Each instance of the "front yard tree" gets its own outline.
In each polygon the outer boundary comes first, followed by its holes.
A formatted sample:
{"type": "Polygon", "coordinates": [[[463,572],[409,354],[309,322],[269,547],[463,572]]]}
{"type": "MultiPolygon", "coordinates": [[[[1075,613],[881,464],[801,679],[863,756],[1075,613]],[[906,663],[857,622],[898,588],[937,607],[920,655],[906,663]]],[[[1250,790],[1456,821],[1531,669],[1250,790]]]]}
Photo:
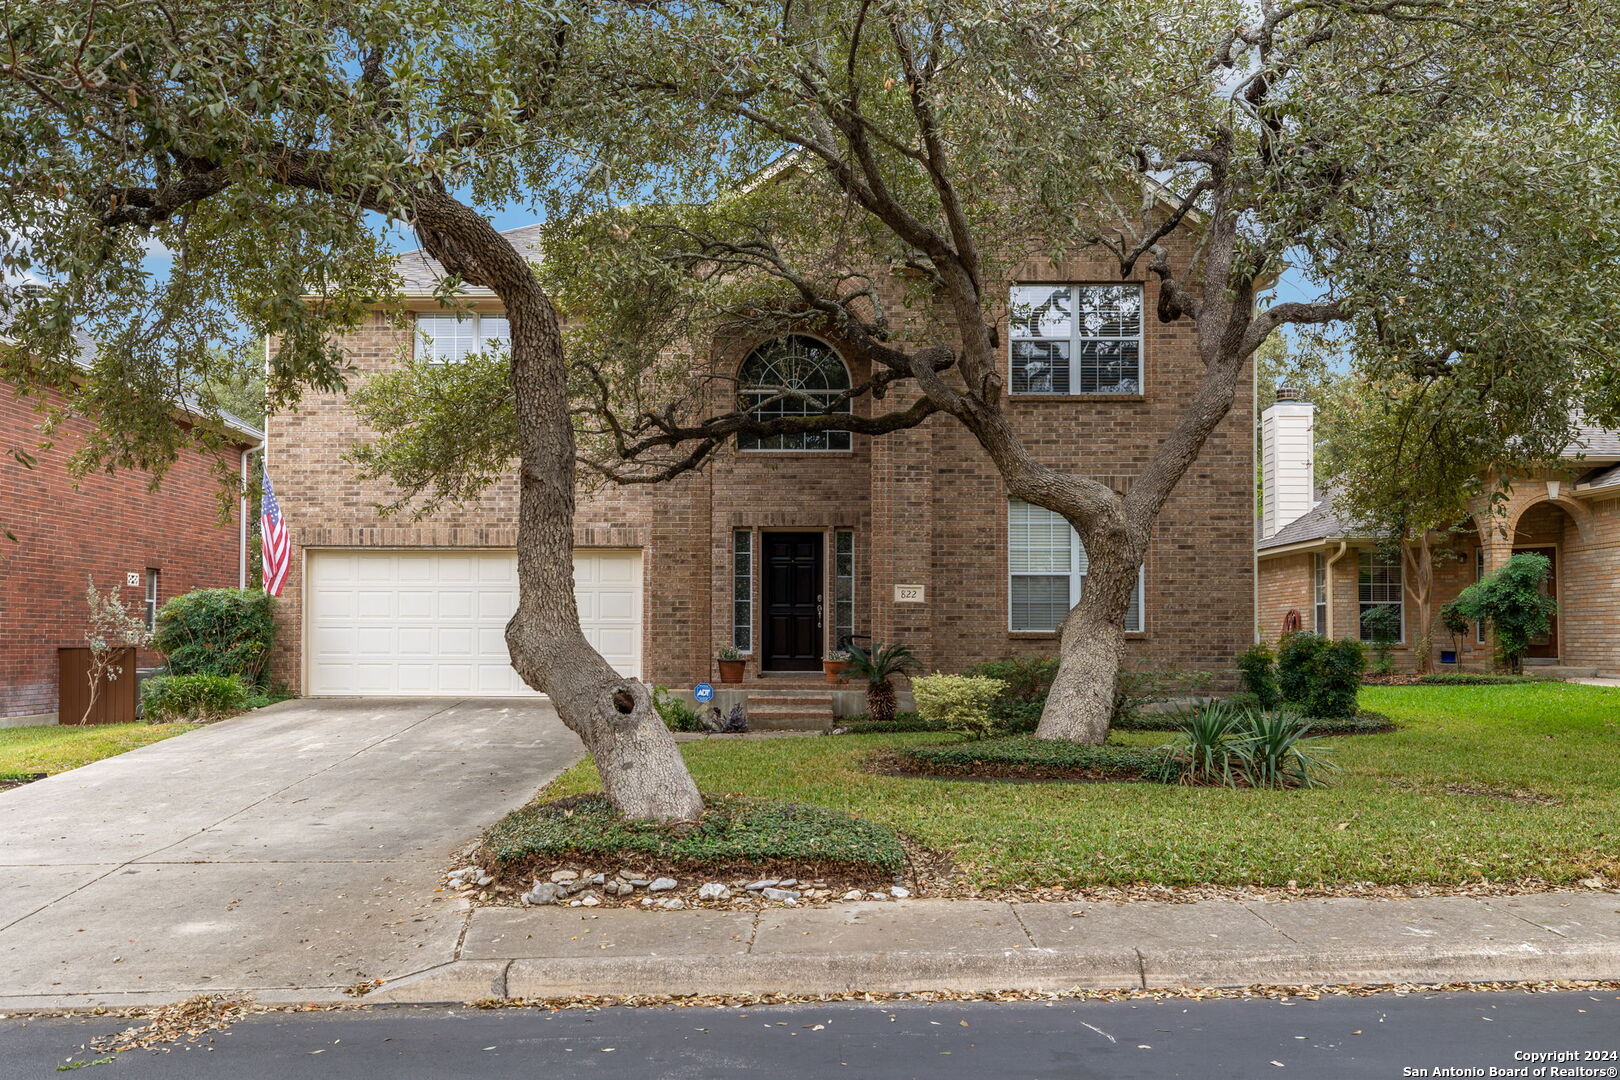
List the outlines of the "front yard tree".
{"type": "Polygon", "coordinates": [[[1612,370],[1611,318],[1617,234],[1605,193],[1613,189],[1613,10],[1597,3],[1530,0],[1184,0],[1051,5],[1030,0],[757,0],[642,3],[604,7],[578,29],[587,79],[612,90],[569,118],[582,143],[606,147],[626,198],[612,210],[558,232],[554,273],[576,335],[577,388],[596,402],[595,467],[622,480],[656,481],[698,466],[752,421],[707,363],[711,342],[815,331],[873,372],[866,384],[772,429],[880,431],[944,414],[968,428],[1001,473],[1008,494],[1064,516],[1090,556],[1084,594],[1061,628],[1061,665],[1036,734],[1099,743],[1108,731],[1129,600],[1160,511],[1234,402],[1252,354],[1281,328],[1340,325],[1357,341],[1377,341],[1358,377],[1408,370],[1487,393],[1501,368],[1455,361],[1509,340],[1515,378],[1565,403],[1579,377],[1612,370]],[[1010,268],[1035,256],[1058,261],[1076,249],[1102,254],[1124,280],[1145,278],[1157,288],[1153,317],[1191,333],[1204,371],[1167,435],[1120,491],[1096,478],[1127,466],[1038,449],[1010,422],[1005,409],[1010,268]],[[901,386],[916,395],[910,407],[875,418],[857,415],[850,401],[901,386]],[[1266,301],[1266,290],[1289,263],[1321,289],[1315,298],[1266,301]],[[911,294],[904,323],[881,303],[899,284],[911,294]]]}
{"type": "Polygon", "coordinates": [[[374,6],[329,0],[229,4],[192,0],[129,4],[32,0],[2,5],[0,57],[0,265],[41,283],[7,312],[10,364],[38,363],[103,427],[86,463],[162,469],[178,450],[170,417],[177,391],[228,377],[220,348],[232,339],[272,338],[267,379],[271,406],[295,402],[300,387],[338,388],[345,374],[337,336],[358,326],[374,302],[397,292],[381,233],[385,221],[405,223],[447,271],[446,300],[460,284],[489,287],[511,319],[511,349],[499,372],[509,392],[521,486],[518,551],[520,604],[506,631],[513,664],[527,684],[546,693],[595,758],[609,799],[628,817],[668,822],[697,817],[703,803],[643,684],[619,676],[586,640],[579,627],[572,584],[575,446],[557,316],[533,269],[478,208],[544,199],[580,164],[545,135],[550,97],[569,42],[568,17],[547,2],[403,0],[374,6]],[[88,370],[77,370],[71,328],[77,323],[99,343],[88,370]],[[173,253],[167,275],[148,275],[142,258],[155,247],[173,253]]]}

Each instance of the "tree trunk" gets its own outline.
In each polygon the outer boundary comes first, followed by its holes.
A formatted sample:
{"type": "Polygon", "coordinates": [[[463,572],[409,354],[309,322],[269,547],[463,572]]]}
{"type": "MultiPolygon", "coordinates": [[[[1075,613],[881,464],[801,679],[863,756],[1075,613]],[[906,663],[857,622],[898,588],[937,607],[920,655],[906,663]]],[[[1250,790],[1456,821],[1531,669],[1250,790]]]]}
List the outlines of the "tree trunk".
{"type": "Polygon", "coordinates": [[[897,709],[897,695],[893,686],[886,677],[883,681],[869,683],[867,692],[870,716],[873,721],[882,722],[894,721],[897,709]]]}
{"type": "Polygon", "coordinates": [[[1124,619],[1137,579],[1139,560],[1128,552],[1111,551],[1094,537],[1088,548],[1089,566],[1080,603],[1073,609],[1061,628],[1060,664],[1034,737],[1099,745],[1106,739],[1114,711],[1115,691],[1124,650],[1124,619]]]}
{"type": "Polygon", "coordinates": [[[573,583],[575,448],[563,347],[555,310],[521,255],[482,217],[444,197],[431,201],[417,225],[431,254],[469,282],[486,284],[502,298],[509,319],[512,386],[519,442],[520,492],[517,541],[519,605],[505,632],[513,666],[528,686],[548,694],[565,725],[578,734],[596,761],[606,796],[624,817],[666,823],[697,819],[704,803],[670,733],[655,710],[646,687],[637,680],[619,676],[587,640],[580,627],[573,583]]]}
{"type": "Polygon", "coordinates": [[[1402,548],[1410,582],[1407,588],[1413,599],[1413,606],[1416,621],[1414,650],[1417,672],[1426,673],[1433,671],[1433,617],[1432,613],[1433,577],[1433,552],[1429,534],[1425,532],[1416,540],[1403,543],[1402,548]]]}

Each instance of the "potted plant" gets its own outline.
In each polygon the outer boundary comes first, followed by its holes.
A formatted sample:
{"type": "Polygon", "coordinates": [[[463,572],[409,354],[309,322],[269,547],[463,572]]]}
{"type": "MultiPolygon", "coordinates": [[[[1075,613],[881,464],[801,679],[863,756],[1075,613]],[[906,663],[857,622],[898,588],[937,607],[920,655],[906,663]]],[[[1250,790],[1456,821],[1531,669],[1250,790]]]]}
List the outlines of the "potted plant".
{"type": "Polygon", "coordinates": [[[733,645],[726,645],[719,650],[717,660],[720,682],[725,683],[737,683],[743,681],[746,665],[745,655],[733,645]]]}
{"type": "Polygon", "coordinates": [[[895,690],[890,681],[891,677],[921,667],[920,663],[907,647],[896,644],[875,643],[870,650],[853,645],[849,648],[851,675],[866,679],[869,713],[872,721],[889,722],[894,719],[897,706],[895,690]]]}
{"type": "Polygon", "coordinates": [[[829,652],[824,656],[823,665],[824,676],[827,682],[834,683],[841,680],[851,658],[849,651],[840,649],[829,652]]]}

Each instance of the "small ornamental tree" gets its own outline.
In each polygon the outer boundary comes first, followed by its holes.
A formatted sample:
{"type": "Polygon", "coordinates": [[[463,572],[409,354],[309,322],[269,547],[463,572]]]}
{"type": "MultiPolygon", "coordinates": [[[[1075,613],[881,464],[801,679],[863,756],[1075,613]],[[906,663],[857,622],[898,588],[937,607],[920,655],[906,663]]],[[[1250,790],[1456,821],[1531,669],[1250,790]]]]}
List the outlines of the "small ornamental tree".
{"type": "Polygon", "coordinates": [[[85,640],[90,652],[87,705],[78,723],[88,724],[95,708],[102,683],[115,681],[126,674],[121,662],[124,650],[129,648],[142,649],[150,643],[152,635],[141,614],[124,603],[118,586],[111,587],[104,593],[98,590],[93,579],[87,577],[86,594],[88,621],[85,640]]]}
{"type": "Polygon", "coordinates": [[[1551,571],[1551,562],[1544,555],[1527,552],[1511,556],[1504,564],[1463,590],[1454,602],[1456,612],[1464,619],[1488,623],[1495,634],[1497,664],[1502,669],[1516,674],[1522,671],[1522,659],[1535,639],[1547,635],[1551,627],[1550,619],[1557,611],[1556,601],[1546,593],[1546,584],[1551,571]]]}

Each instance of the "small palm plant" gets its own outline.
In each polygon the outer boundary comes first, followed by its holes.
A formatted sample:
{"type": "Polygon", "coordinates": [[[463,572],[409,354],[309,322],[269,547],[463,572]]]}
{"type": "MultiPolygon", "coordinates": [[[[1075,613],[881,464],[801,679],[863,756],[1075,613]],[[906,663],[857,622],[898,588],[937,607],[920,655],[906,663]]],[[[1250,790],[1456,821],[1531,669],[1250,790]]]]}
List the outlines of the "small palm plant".
{"type": "Polygon", "coordinates": [[[1215,703],[1184,716],[1171,753],[1178,764],[1182,784],[1267,788],[1312,788],[1325,786],[1335,766],[1325,757],[1328,752],[1319,741],[1308,739],[1309,721],[1290,713],[1242,710],[1225,703],[1215,703]]]}
{"type": "Polygon", "coordinates": [[[846,677],[866,678],[869,711],[872,721],[891,722],[896,714],[896,693],[890,681],[892,676],[920,668],[920,663],[908,647],[897,644],[879,643],[873,644],[869,650],[853,644],[849,648],[849,665],[845,670],[846,677]]]}

